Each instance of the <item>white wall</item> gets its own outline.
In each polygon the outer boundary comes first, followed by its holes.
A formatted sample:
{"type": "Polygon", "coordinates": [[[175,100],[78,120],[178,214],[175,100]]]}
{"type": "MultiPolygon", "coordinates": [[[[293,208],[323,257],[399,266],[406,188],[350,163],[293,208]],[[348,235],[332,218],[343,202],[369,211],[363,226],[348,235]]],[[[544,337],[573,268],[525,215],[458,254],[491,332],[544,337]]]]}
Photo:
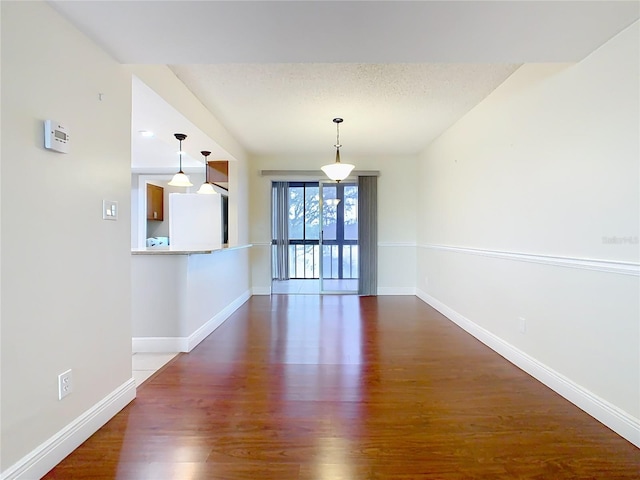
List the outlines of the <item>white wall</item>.
{"type": "Polygon", "coordinates": [[[219,325],[250,296],[249,286],[249,247],[245,248],[219,250],[209,254],[175,255],[134,255],[132,261],[133,292],[132,297],[133,323],[133,342],[135,351],[189,351],[205,337],[200,334],[208,334],[219,325]]]}
{"type": "Polygon", "coordinates": [[[249,248],[244,248],[216,251],[207,255],[189,255],[188,262],[187,313],[181,332],[182,336],[191,336],[207,322],[234,304],[242,304],[250,296],[249,285],[249,248]]]}
{"type": "MultiPolygon", "coordinates": [[[[380,170],[378,181],[378,236],[379,246],[378,253],[379,267],[378,286],[380,294],[415,294],[415,249],[416,241],[415,206],[417,193],[415,176],[417,157],[410,156],[392,157],[348,157],[346,146],[342,153],[343,161],[355,164],[357,170],[380,170]]],[[[251,197],[251,242],[254,246],[251,253],[252,283],[254,293],[268,293],[271,285],[271,215],[271,182],[275,180],[303,180],[314,181],[327,179],[320,176],[305,178],[288,177],[278,178],[260,175],[261,170],[305,170],[318,171],[322,165],[333,161],[334,152],[329,150],[326,156],[277,156],[273,157],[259,156],[251,159],[250,183],[251,197]]]]}
{"type": "MultiPolygon", "coordinates": [[[[234,217],[230,235],[235,244],[248,240],[248,210],[247,165],[244,151],[166,66],[123,66],[116,63],[43,2],[2,2],[2,135],[2,318],[1,465],[3,478],[38,478],[135,395],[135,385],[131,377],[131,247],[137,235],[131,228],[132,187],[131,182],[131,74],[134,69],[139,76],[207,134],[235,156],[230,168],[230,216],[234,217]],[[72,134],[72,152],[66,156],[42,149],[42,120],[49,118],[67,123],[72,134]],[[73,368],[74,392],[62,401],[57,401],[57,375],[68,368],[73,368]],[[119,201],[119,221],[102,221],[102,199],[119,201]]],[[[248,252],[246,248],[225,267],[234,280],[231,285],[248,290],[248,252]]],[[[236,306],[237,302],[223,308],[216,320],[236,306]]]]}
{"type": "Polygon", "coordinates": [[[1,439],[1,469],[5,471],[117,389],[128,387],[131,399],[136,391],[131,378],[130,241],[130,152],[131,74],[93,44],[43,2],[2,2],[2,238],[1,439]],[[66,122],[72,138],[71,153],[64,155],[43,149],[43,119],[66,122]],[[74,391],[60,402],[57,397],[57,375],[69,368],[73,370],[74,391]],[[119,201],[119,221],[102,221],[102,199],[119,201]]]}
{"type": "MultiPolygon", "coordinates": [[[[143,337],[157,337],[172,338],[181,336],[181,319],[186,315],[185,304],[183,300],[186,294],[188,268],[186,255],[133,255],[132,260],[132,338],[143,337]]],[[[173,351],[168,348],[164,351],[173,351]]]]}
{"type": "Polygon", "coordinates": [[[611,424],[619,420],[623,430],[640,445],[640,380],[638,242],[640,212],[638,23],[634,24],[576,65],[525,65],[480,104],[427,148],[419,163],[417,284],[420,296],[514,354],[522,354],[528,364],[554,375],[584,401],[583,409],[589,409],[602,400],[602,406],[590,412],[611,424]]]}

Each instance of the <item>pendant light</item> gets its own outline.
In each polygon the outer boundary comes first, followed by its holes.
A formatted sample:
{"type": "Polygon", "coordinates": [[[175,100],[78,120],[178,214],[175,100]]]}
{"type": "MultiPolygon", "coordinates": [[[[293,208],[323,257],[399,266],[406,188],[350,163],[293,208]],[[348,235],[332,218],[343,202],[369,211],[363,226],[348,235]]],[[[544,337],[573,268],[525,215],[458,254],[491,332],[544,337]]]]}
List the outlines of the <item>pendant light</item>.
{"type": "Polygon", "coordinates": [[[336,156],[335,163],[329,164],[321,167],[324,173],[331,179],[339,183],[341,181],[348,177],[352,170],[354,169],[354,165],[350,164],[341,163],[339,149],[341,146],[339,142],[339,124],[343,122],[343,118],[334,118],[333,121],[336,125],[337,134],[336,149],[336,156]]]}
{"type": "Polygon", "coordinates": [[[181,145],[183,140],[186,139],[187,135],[179,133],[174,134],[175,138],[179,140],[180,147],[179,154],[179,158],[180,162],[179,167],[179,172],[175,174],[171,181],[167,184],[171,186],[184,187],[189,187],[193,185],[185,174],[182,170],[182,155],[183,153],[181,145]]]}
{"type": "Polygon", "coordinates": [[[209,169],[207,159],[211,152],[209,151],[201,151],[201,153],[204,157],[205,173],[205,182],[202,184],[197,192],[199,194],[216,194],[212,184],[208,180],[208,171],[209,169]]]}

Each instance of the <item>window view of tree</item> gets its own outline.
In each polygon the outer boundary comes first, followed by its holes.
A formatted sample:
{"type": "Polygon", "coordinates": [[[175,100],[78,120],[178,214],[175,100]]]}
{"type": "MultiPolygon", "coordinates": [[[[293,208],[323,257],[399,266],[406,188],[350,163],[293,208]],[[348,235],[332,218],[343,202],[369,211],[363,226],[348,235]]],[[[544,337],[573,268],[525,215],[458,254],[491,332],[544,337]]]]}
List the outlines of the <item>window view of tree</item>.
{"type": "Polygon", "coordinates": [[[358,212],[357,208],[358,200],[358,193],[357,186],[345,186],[344,191],[344,216],[345,234],[344,238],[347,240],[358,240],[358,212]]]}
{"type": "Polygon", "coordinates": [[[305,215],[304,206],[304,187],[297,187],[289,186],[289,239],[304,239],[304,221],[305,215]]]}
{"type": "Polygon", "coordinates": [[[325,206],[323,212],[323,276],[327,279],[349,279],[358,278],[358,248],[357,244],[358,236],[357,196],[358,192],[357,185],[343,184],[323,185],[323,202],[325,206]]]}
{"type": "Polygon", "coordinates": [[[321,220],[320,191],[318,182],[290,182],[288,188],[288,226],[289,248],[289,278],[320,278],[320,260],[322,264],[324,278],[357,278],[358,268],[357,232],[358,228],[357,201],[358,190],[356,185],[347,184],[323,185],[322,191],[323,215],[321,220]],[[322,225],[322,259],[320,253],[321,227],[322,225]]]}
{"type": "Polygon", "coordinates": [[[320,224],[319,209],[319,186],[310,186],[305,189],[305,239],[319,239],[320,224]]]}

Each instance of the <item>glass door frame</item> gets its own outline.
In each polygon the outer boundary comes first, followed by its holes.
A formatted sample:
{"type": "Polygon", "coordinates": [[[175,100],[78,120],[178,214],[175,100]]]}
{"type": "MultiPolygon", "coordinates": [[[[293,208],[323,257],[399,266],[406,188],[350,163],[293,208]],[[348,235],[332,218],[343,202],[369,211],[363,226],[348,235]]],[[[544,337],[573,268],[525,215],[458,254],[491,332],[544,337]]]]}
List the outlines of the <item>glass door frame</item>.
{"type": "MultiPolygon", "coordinates": [[[[347,181],[338,183],[331,181],[321,181],[319,183],[319,190],[318,194],[320,219],[319,246],[319,255],[320,259],[319,266],[320,294],[350,294],[348,295],[358,294],[358,287],[357,282],[355,289],[339,289],[326,289],[324,281],[324,256],[325,210],[324,188],[329,186],[336,189],[336,198],[339,198],[342,205],[341,209],[336,209],[336,237],[340,236],[343,238],[336,238],[337,241],[343,240],[338,245],[340,246],[338,268],[340,272],[339,277],[342,277],[343,266],[344,232],[344,207],[345,203],[344,192],[344,186],[358,186],[357,181],[347,181]],[[342,185],[342,189],[337,187],[342,185]],[[342,235],[337,235],[339,231],[342,235]]],[[[359,246],[359,238],[354,245],[359,246]]],[[[327,278],[327,280],[332,280],[332,278],[327,278]]],[[[353,245],[350,240],[350,245],[353,245]]]]}

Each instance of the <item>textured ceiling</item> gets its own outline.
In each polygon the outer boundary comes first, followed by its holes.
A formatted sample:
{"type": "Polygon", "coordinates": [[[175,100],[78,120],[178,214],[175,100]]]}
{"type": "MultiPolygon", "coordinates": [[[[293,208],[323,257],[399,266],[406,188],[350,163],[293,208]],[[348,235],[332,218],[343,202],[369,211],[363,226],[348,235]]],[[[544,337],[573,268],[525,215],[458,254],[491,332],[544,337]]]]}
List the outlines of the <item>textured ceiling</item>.
{"type": "MultiPolygon", "coordinates": [[[[335,140],[335,125],[330,121],[338,115],[345,119],[340,133],[344,153],[365,154],[416,153],[503,82],[519,64],[534,62],[577,62],[639,18],[640,3],[636,1],[343,1],[153,1],[49,1],[53,7],[122,63],[167,63],[178,76],[249,151],[262,154],[314,153],[331,151],[335,140]]],[[[167,131],[194,128],[179,115],[140,115],[149,124],[134,127],[167,131]]],[[[133,152],[139,164],[158,162],[142,149],[133,152]]]]}
{"type": "Polygon", "coordinates": [[[345,118],[340,128],[343,152],[373,155],[391,152],[406,154],[418,153],[436,136],[472,108],[518,67],[513,65],[443,64],[234,64],[230,65],[172,65],[172,70],[249,151],[261,155],[275,152],[296,154],[330,152],[335,142],[336,129],[331,120],[335,117],[345,118]]]}

